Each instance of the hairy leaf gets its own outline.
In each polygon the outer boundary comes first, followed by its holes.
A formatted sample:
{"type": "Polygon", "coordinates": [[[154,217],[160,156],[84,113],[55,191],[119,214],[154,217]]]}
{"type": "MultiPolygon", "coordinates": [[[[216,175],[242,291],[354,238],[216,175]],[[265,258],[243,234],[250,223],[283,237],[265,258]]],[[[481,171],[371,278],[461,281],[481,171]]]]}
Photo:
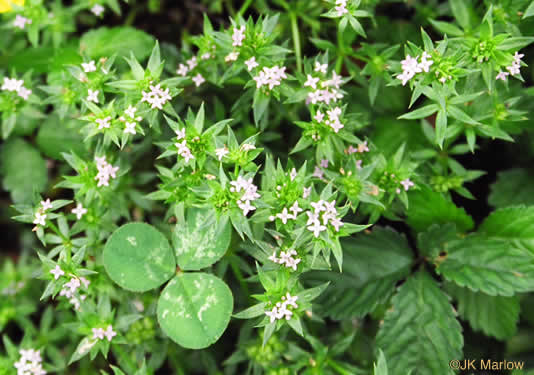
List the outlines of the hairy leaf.
{"type": "Polygon", "coordinates": [[[474,292],[466,288],[462,288],[449,283],[446,288],[450,295],[458,301],[458,312],[461,317],[469,322],[470,326],[475,330],[484,332],[487,335],[502,340],[512,336],[516,333],[519,316],[520,306],[518,296],[509,297],[497,296],[492,296],[478,292],[474,292]]]}
{"type": "Polygon", "coordinates": [[[518,168],[504,171],[498,173],[496,182],[491,185],[491,191],[487,201],[494,207],[502,207],[520,204],[534,204],[534,175],[527,170],[518,168]]]}
{"type": "Polygon", "coordinates": [[[341,273],[326,271],[316,271],[303,276],[316,282],[332,281],[327,289],[319,298],[318,306],[323,306],[326,314],[335,319],[345,319],[364,316],[375,309],[377,305],[384,302],[391,294],[397,281],[408,274],[413,258],[412,252],[404,236],[388,228],[376,228],[369,234],[361,234],[352,239],[342,242],[344,254],[343,269],[341,273]]]}
{"type": "Polygon", "coordinates": [[[448,296],[441,291],[438,284],[424,271],[420,271],[404,283],[392,300],[393,306],[387,313],[377,335],[377,347],[382,349],[387,359],[389,371],[393,374],[407,374],[411,371],[419,375],[437,375],[454,374],[449,365],[449,360],[462,357],[463,338],[461,327],[450,304],[448,296]]]}
{"type": "Polygon", "coordinates": [[[467,214],[463,208],[457,207],[454,203],[447,199],[440,193],[433,191],[430,188],[422,186],[420,190],[414,190],[408,194],[410,204],[407,213],[407,223],[418,232],[425,231],[431,224],[437,224],[454,223],[460,231],[466,231],[472,229],[474,225],[472,218],[467,214]]]}
{"type": "Polygon", "coordinates": [[[480,291],[490,295],[511,296],[518,292],[534,291],[534,255],[523,249],[511,246],[510,241],[496,238],[492,238],[478,234],[473,234],[461,239],[453,240],[443,245],[446,256],[434,260],[437,272],[443,275],[447,280],[452,281],[461,286],[465,286],[476,292],[480,291]]]}

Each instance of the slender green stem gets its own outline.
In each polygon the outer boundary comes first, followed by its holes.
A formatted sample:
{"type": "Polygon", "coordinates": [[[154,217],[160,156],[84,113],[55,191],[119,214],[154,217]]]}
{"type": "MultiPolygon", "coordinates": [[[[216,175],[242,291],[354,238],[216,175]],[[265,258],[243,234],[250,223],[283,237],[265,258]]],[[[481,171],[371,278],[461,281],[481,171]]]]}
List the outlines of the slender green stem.
{"type": "Polygon", "coordinates": [[[339,27],[338,25],[337,38],[337,42],[338,46],[337,51],[337,58],[335,68],[336,73],[339,74],[341,73],[342,63],[343,65],[343,60],[345,55],[344,46],[343,33],[339,31],[339,27]]]}
{"type": "Polygon", "coordinates": [[[290,17],[294,46],[295,51],[297,68],[298,72],[302,72],[301,44],[300,46],[300,36],[298,28],[297,18],[295,12],[291,11],[289,15],[290,15],[290,17]]]}
{"type": "Polygon", "coordinates": [[[243,15],[252,3],[252,0],[246,0],[245,2],[239,10],[238,12],[238,16],[243,16],[243,15]]]}

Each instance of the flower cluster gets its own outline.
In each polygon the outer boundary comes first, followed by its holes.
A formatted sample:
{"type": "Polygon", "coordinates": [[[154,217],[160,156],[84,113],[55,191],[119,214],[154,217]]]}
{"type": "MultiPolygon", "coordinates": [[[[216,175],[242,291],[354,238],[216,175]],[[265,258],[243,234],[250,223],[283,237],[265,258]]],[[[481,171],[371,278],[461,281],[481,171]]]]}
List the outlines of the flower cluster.
{"type": "Polygon", "coordinates": [[[154,86],[151,83],[149,92],[142,91],[142,97],[141,102],[146,102],[151,105],[151,108],[154,109],[156,108],[161,110],[166,103],[171,99],[169,88],[164,90],[160,87],[160,83],[154,86]]]}
{"type": "Polygon", "coordinates": [[[336,0],[335,5],[336,5],[334,9],[335,9],[336,12],[338,17],[342,17],[343,15],[348,13],[348,11],[346,7],[347,5],[347,0],[336,0]]]}
{"type": "MultiPolygon", "coordinates": [[[[86,290],[91,282],[83,277],[71,277],[70,281],[64,284],[59,294],[60,296],[64,296],[69,299],[69,302],[74,306],[75,310],[79,310],[81,301],[85,300],[87,296],[85,295],[79,295],[79,299],[76,295],[76,293],[82,284],[86,290]]],[[[64,272],[56,265],[56,269],[49,272],[55,271],[59,268],[64,275],[64,272]]],[[[60,273],[54,273],[54,277],[60,273]]]]}
{"type": "Polygon", "coordinates": [[[280,256],[279,259],[276,255],[276,250],[268,259],[274,262],[283,265],[288,268],[292,268],[295,272],[297,269],[297,267],[301,260],[300,258],[292,257],[298,255],[296,251],[293,249],[289,249],[287,252],[283,251],[280,252],[280,256]]]}
{"type": "Polygon", "coordinates": [[[45,375],[47,372],[43,369],[42,364],[42,360],[40,350],[28,349],[27,350],[21,349],[18,353],[22,356],[18,361],[14,363],[14,366],[17,370],[17,375],[45,375]]]}
{"type": "Polygon", "coordinates": [[[16,92],[18,96],[24,99],[24,100],[28,100],[28,99],[32,92],[33,91],[23,86],[25,81],[21,80],[17,80],[16,78],[11,78],[4,77],[4,80],[0,90],[3,90],[12,92],[16,92]]]}
{"type": "Polygon", "coordinates": [[[312,202],[310,203],[314,210],[315,211],[307,211],[308,220],[306,224],[308,230],[312,232],[316,238],[319,237],[320,233],[328,228],[325,226],[329,224],[334,228],[336,232],[339,232],[339,228],[343,226],[343,222],[337,217],[336,201],[332,200],[330,203],[324,200],[320,200],[317,202],[312,202]]]}
{"type": "MultiPolygon", "coordinates": [[[[185,77],[197,67],[198,63],[198,57],[194,56],[187,60],[185,64],[180,63],[176,73],[181,76],[185,77]]],[[[194,83],[197,88],[206,81],[202,74],[198,73],[191,78],[194,83]]],[[[211,54],[207,52],[202,55],[200,59],[205,60],[211,58],[211,54]]]]}
{"type": "Polygon", "coordinates": [[[129,105],[129,106],[124,112],[124,116],[119,117],[119,120],[125,123],[125,126],[124,133],[129,133],[133,135],[137,134],[136,133],[136,127],[138,124],[142,119],[142,117],[134,115],[136,114],[137,108],[132,106],[133,105],[129,105]]]}
{"type": "Polygon", "coordinates": [[[257,76],[253,77],[256,82],[256,87],[260,88],[264,86],[268,86],[270,91],[275,87],[280,85],[282,79],[288,78],[285,73],[286,67],[280,67],[277,65],[271,68],[265,67],[259,72],[257,76]]]}
{"type": "Polygon", "coordinates": [[[32,20],[17,14],[14,21],[13,22],[13,26],[22,30],[25,29],[26,24],[32,24],[32,20]]]}
{"type": "Polygon", "coordinates": [[[185,128],[176,131],[178,141],[182,139],[183,139],[182,142],[176,142],[175,145],[178,149],[178,154],[184,158],[186,163],[188,163],[191,159],[195,159],[194,155],[191,152],[187,145],[187,141],[185,138],[185,128]]]}
{"type": "Polygon", "coordinates": [[[326,114],[327,118],[325,120],[325,114],[318,109],[313,119],[320,124],[324,124],[332,128],[335,133],[338,133],[340,129],[344,128],[344,126],[340,119],[342,112],[341,107],[337,107],[327,110],[326,114]]]}
{"type": "MultiPolygon", "coordinates": [[[[328,105],[332,102],[335,102],[339,99],[341,99],[345,96],[339,90],[343,82],[341,76],[332,71],[331,79],[321,80],[321,78],[308,74],[305,82],[303,86],[306,87],[310,87],[313,91],[309,92],[306,101],[307,105],[311,104],[324,103],[328,105]]],[[[327,64],[321,64],[317,61],[314,71],[319,73],[326,74],[327,64]]]]}
{"type": "Polygon", "coordinates": [[[514,59],[511,65],[505,68],[509,71],[507,72],[499,71],[499,72],[496,77],[496,80],[499,80],[506,81],[508,75],[515,75],[520,73],[520,68],[522,60],[521,60],[524,55],[525,54],[520,54],[516,51],[512,59],[514,59]]]}
{"type": "Polygon", "coordinates": [[[290,320],[294,312],[290,310],[289,307],[296,309],[299,306],[295,303],[298,299],[298,296],[291,296],[289,292],[284,296],[282,296],[282,302],[278,302],[273,309],[269,311],[268,309],[265,313],[270,319],[270,324],[278,320],[283,319],[290,320]]]}
{"type": "Polygon", "coordinates": [[[112,325],[108,325],[105,331],[102,327],[94,328],[92,328],[93,337],[91,337],[95,340],[104,340],[104,336],[108,341],[109,342],[111,342],[112,338],[116,336],[117,334],[113,329],[112,325]]]}
{"type": "Polygon", "coordinates": [[[99,180],[98,181],[97,187],[104,186],[109,186],[109,182],[110,178],[116,178],[116,173],[120,167],[114,167],[106,161],[106,156],[101,157],[95,157],[96,165],[98,170],[98,174],[96,175],[95,180],[99,180]]]}
{"type": "MultiPolygon", "coordinates": [[[[277,213],[275,216],[271,216],[268,218],[272,221],[274,221],[277,217],[281,220],[283,224],[286,224],[288,220],[296,220],[298,213],[302,212],[304,210],[298,206],[298,201],[295,201],[293,205],[289,208],[289,210],[285,207],[283,209],[281,213],[277,213]],[[289,211],[291,211],[292,212],[290,215],[289,211]]],[[[277,186],[277,190],[281,190],[281,186],[277,186]]]]}
{"type": "Polygon", "coordinates": [[[230,182],[230,192],[234,192],[238,193],[242,191],[243,193],[237,201],[238,207],[243,211],[243,215],[247,215],[251,211],[257,209],[249,203],[261,197],[257,192],[257,186],[252,182],[253,178],[246,179],[241,176],[238,176],[238,179],[230,182]]]}
{"type": "Polygon", "coordinates": [[[46,212],[47,210],[52,209],[52,205],[50,199],[45,200],[47,201],[42,201],[40,202],[41,206],[37,211],[34,218],[33,224],[38,225],[44,226],[45,225],[45,221],[47,217],[46,212]]]}
{"type": "MultiPolygon", "coordinates": [[[[408,54],[405,59],[401,61],[402,68],[403,72],[395,77],[402,81],[403,86],[418,73],[423,72],[429,72],[430,66],[433,64],[433,60],[429,60],[430,56],[425,50],[420,57],[412,57],[408,54]]],[[[440,80],[443,84],[447,78],[443,77],[440,80]]]]}

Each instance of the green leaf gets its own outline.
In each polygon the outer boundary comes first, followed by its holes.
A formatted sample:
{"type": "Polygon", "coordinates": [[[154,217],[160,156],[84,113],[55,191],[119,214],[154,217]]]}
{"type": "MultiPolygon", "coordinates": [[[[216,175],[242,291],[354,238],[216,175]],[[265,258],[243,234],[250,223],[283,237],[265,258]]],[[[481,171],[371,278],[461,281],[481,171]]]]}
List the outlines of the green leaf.
{"type": "Polygon", "coordinates": [[[493,238],[478,234],[473,234],[464,238],[446,242],[442,249],[445,253],[444,257],[434,260],[437,273],[443,275],[446,279],[459,285],[467,287],[476,292],[480,291],[490,295],[511,296],[519,292],[534,291],[534,255],[525,250],[512,246],[509,240],[493,238]]]}
{"type": "Polygon", "coordinates": [[[463,208],[456,207],[454,203],[448,200],[440,193],[436,192],[425,186],[421,186],[419,190],[412,190],[408,195],[410,204],[407,213],[407,223],[417,231],[420,232],[424,231],[433,224],[455,223],[460,231],[467,231],[473,228],[474,223],[471,217],[467,214],[463,208]]]}
{"type": "Polygon", "coordinates": [[[530,44],[534,41],[534,37],[512,37],[506,39],[500,43],[497,47],[498,50],[517,50],[521,49],[530,44]]]}
{"type": "Polygon", "coordinates": [[[217,341],[223,333],[228,325],[233,308],[233,296],[227,285],[220,279],[210,274],[202,273],[180,273],[165,287],[159,299],[157,309],[158,321],[163,331],[174,341],[185,348],[196,349],[206,348],[217,341]]]}
{"type": "Polygon", "coordinates": [[[386,359],[382,350],[379,349],[378,354],[378,358],[376,363],[374,363],[374,368],[373,375],[388,375],[388,370],[387,366],[386,359]]]}
{"type": "Polygon", "coordinates": [[[80,156],[84,155],[87,153],[83,135],[79,131],[79,123],[75,120],[68,121],[64,120],[60,120],[58,116],[50,115],[40,127],[36,140],[39,147],[44,154],[57,160],[62,160],[63,158],[61,154],[64,152],[73,152],[80,156]]]}
{"type": "Polygon", "coordinates": [[[172,250],[165,236],[152,226],[144,223],[129,223],[115,230],[108,240],[105,246],[103,256],[104,265],[108,274],[113,281],[123,288],[131,291],[142,292],[156,288],[171,278],[175,271],[176,264],[172,250]]]}
{"type": "Polygon", "coordinates": [[[389,371],[393,374],[407,374],[412,370],[414,374],[423,375],[436,375],[455,374],[449,366],[451,359],[462,358],[463,337],[462,330],[447,296],[440,289],[438,284],[424,271],[419,271],[402,285],[392,300],[393,307],[387,312],[377,335],[376,342],[377,346],[383,350],[388,362],[389,371]]]}
{"type": "Polygon", "coordinates": [[[4,50],[2,56],[0,56],[0,67],[7,67],[10,69],[16,69],[18,73],[25,72],[30,70],[34,73],[39,74],[54,72],[63,70],[65,65],[78,65],[83,61],[79,54],[77,46],[70,45],[60,48],[45,47],[27,48],[17,51],[13,55],[9,55],[10,50],[4,50]]]}
{"type": "Polygon", "coordinates": [[[522,19],[524,19],[530,17],[534,15],[534,1],[532,1],[529,5],[525,11],[523,16],[522,19]]]}
{"type": "Polygon", "coordinates": [[[484,221],[479,228],[479,232],[491,237],[506,240],[512,245],[528,249],[534,256],[534,206],[516,206],[512,207],[502,208],[491,213],[484,221]]]}
{"type": "Polygon", "coordinates": [[[518,296],[508,297],[496,296],[492,296],[482,293],[476,293],[466,288],[462,288],[452,284],[448,284],[446,289],[451,296],[458,301],[457,311],[462,319],[467,320],[472,328],[477,331],[481,331],[488,336],[492,336],[500,340],[503,340],[516,334],[519,317],[520,305],[518,296]]]}
{"type": "Polygon", "coordinates": [[[3,144],[0,150],[0,172],[4,177],[2,182],[5,190],[9,191],[14,202],[18,204],[23,203],[32,204],[34,193],[40,193],[44,191],[46,187],[48,178],[48,172],[45,160],[41,156],[38,150],[21,138],[16,138],[3,144]]]}
{"type": "Polygon", "coordinates": [[[461,122],[473,125],[477,125],[481,123],[473,119],[467,114],[463,111],[457,107],[450,105],[447,108],[447,110],[448,114],[455,119],[461,122]]]}
{"type": "Polygon", "coordinates": [[[464,32],[459,28],[453,24],[449,22],[430,20],[430,22],[434,27],[437,30],[442,33],[447,35],[448,36],[452,36],[456,37],[463,36],[464,32]]]}
{"type": "Polygon", "coordinates": [[[425,118],[431,115],[439,110],[439,106],[436,104],[430,104],[408,113],[398,117],[400,119],[418,119],[425,118]]]}
{"type": "Polygon", "coordinates": [[[269,97],[265,95],[259,89],[255,91],[253,101],[253,111],[255,124],[257,125],[261,122],[260,121],[264,115],[269,103],[270,99],[269,97]]]}
{"type": "Polygon", "coordinates": [[[157,40],[153,48],[148,62],[147,67],[150,72],[154,74],[159,70],[161,64],[161,60],[159,44],[157,40]]]}
{"type": "Polygon", "coordinates": [[[315,284],[331,281],[330,285],[325,292],[319,298],[318,306],[324,306],[325,314],[335,319],[346,319],[365,316],[388,298],[393,291],[396,282],[408,274],[413,260],[413,254],[404,236],[388,228],[375,227],[370,234],[361,234],[349,240],[342,241],[344,255],[343,272],[339,273],[328,271],[313,271],[302,276],[315,284]],[[389,259],[385,263],[384,259],[389,259]]]}
{"type": "Polygon", "coordinates": [[[497,181],[491,185],[488,200],[489,204],[495,207],[502,207],[515,205],[519,204],[534,205],[534,175],[527,170],[518,168],[499,172],[497,175],[497,181]]]}
{"type": "Polygon", "coordinates": [[[102,27],[90,31],[84,34],[80,41],[80,49],[91,58],[108,57],[114,55],[126,57],[132,52],[138,60],[144,60],[150,53],[154,44],[154,38],[148,34],[144,32],[131,27],[122,26],[112,28],[102,27]]]}
{"type": "Polygon", "coordinates": [[[184,270],[198,270],[210,266],[221,258],[225,253],[230,243],[231,235],[231,226],[227,216],[223,216],[217,219],[213,209],[203,209],[193,208],[188,211],[185,223],[179,223],[175,228],[173,235],[173,244],[175,249],[177,262],[180,268],[184,270]]]}
{"type": "Polygon", "coordinates": [[[463,0],[450,0],[449,3],[453,14],[455,18],[458,23],[462,28],[467,29],[470,27],[470,23],[469,10],[467,7],[467,3],[463,0]]]}

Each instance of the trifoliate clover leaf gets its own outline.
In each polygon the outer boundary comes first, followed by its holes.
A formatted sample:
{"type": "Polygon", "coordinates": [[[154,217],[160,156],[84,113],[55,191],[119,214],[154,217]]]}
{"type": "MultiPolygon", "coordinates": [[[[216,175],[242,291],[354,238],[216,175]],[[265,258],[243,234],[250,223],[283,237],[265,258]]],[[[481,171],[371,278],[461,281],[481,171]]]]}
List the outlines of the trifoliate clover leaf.
{"type": "Polygon", "coordinates": [[[137,292],[144,292],[158,287],[171,278],[175,271],[176,264],[173,252],[165,236],[152,226],[144,223],[129,223],[116,230],[107,241],[104,250],[103,259],[106,270],[111,279],[125,289],[137,292]]]}
{"type": "Polygon", "coordinates": [[[202,273],[180,273],[165,287],[158,302],[157,311],[159,324],[165,333],[174,341],[185,348],[196,349],[206,348],[217,341],[225,330],[229,322],[233,309],[233,296],[228,286],[220,279],[210,274],[202,273]]]}
{"type": "Polygon", "coordinates": [[[223,216],[217,219],[214,211],[209,209],[204,209],[194,208],[189,210],[186,222],[178,224],[173,234],[173,243],[176,253],[176,259],[180,268],[184,270],[198,270],[208,267],[220,259],[225,253],[230,243],[231,235],[231,227],[227,216],[223,216]]]}

